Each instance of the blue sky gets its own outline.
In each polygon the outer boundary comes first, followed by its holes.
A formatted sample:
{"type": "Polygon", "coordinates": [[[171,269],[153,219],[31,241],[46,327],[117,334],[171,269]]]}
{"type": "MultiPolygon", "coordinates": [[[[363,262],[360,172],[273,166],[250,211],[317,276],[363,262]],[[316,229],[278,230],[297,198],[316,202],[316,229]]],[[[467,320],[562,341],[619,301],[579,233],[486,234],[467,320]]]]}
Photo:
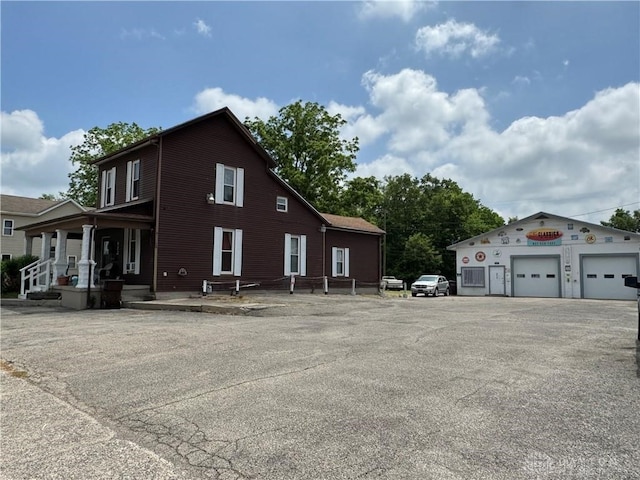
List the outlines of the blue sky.
{"type": "Polygon", "coordinates": [[[67,190],[70,149],[89,128],[122,121],[167,128],[226,105],[240,118],[273,116],[282,107],[298,99],[317,102],[348,120],[343,136],[360,138],[357,176],[410,174],[419,177],[427,173],[453,179],[500,215],[524,217],[541,210],[595,222],[609,218],[618,205],[630,210],[640,208],[640,6],[638,2],[97,2],[1,2],[2,193],[31,196],[67,190]]]}

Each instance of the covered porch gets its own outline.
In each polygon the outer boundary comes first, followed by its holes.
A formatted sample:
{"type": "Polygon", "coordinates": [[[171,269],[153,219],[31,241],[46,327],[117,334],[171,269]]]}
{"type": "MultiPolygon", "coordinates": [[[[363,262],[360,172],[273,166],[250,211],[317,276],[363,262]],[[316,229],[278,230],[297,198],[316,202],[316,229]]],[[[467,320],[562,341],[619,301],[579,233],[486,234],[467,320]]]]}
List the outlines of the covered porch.
{"type": "Polygon", "coordinates": [[[153,233],[155,224],[153,216],[127,213],[99,212],[93,211],[28,225],[20,228],[25,231],[25,254],[40,255],[37,261],[21,269],[21,285],[20,298],[26,298],[29,293],[55,290],[61,293],[63,305],[70,302],[72,308],[90,308],[96,305],[96,297],[101,288],[101,283],[104,278],[121,279],[126,286],[135,286],[134,290],[145,289],[149,292],[154,290],[153,258],[155,254],[153,233]],[[68,276],[67,249],[68,239],[81,239],[80,259],[77,263],[77,275],[72,278],[68,276]],[[37,237],[41,238],[41,252],[33,252],[33,240],[37,237]],[[56,239],[55,256],[50,258],[52,238],[56,239]]]}

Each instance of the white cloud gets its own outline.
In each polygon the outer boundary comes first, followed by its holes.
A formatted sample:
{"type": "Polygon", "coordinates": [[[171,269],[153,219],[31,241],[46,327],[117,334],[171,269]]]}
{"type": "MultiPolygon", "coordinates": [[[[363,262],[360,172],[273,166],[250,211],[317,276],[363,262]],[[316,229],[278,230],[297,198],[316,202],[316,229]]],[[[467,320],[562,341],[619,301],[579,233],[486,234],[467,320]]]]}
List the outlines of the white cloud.
{"type": "Polygon", "coordinates": [[[405,22],[409,21],[419,13],[435,6],[438,3],[434,1],[416,0],[368,0],[361,3],[358,14],[361,19],[365,20],[371,18],[392,18],[397,17],[405,22]]]}
{"type": "MultiPolygon", "coordinates": [[[[419,177],[429,172],[440,178],[452,178],[464,189],[504,216],[527,216],[541,209],[568,216],[595,211],[640,200],[640,84],[631,83],[622,87],[603,90],[581,108],[558,117],[526,117],[513,122],[506,130],[499,132],[490,128],[490,118],[480,92],[474,89],[461,90],[450,94],[439,90],[434,78],[421,71],[404,70],[396,74],[386,76],[368,71],[364,76],[371,104],[381,112],[376,116],[366,112],[356,119],[368,118],[375,123],[375,130],[382,133],[377,139],[387,147],[379,159],[358,167],[358,174],[397,175],[400,165],[406,172],[419,177]]],[[[608,212],[586,220],[596,221],[608,217],[613,212],[608,212]]]]}
{"type": "Polygon", "coordinates": [[[44,135],[44,125],[36,113],[30,110],[20,110],[9,113],[1,112],[2,150],[1,156],[2,176],[1,181],[3,193],[32,197],[38,197],[44,193],[57,194],[68,189],[69,180],[67,175],[75,169],[69,160],[71,153],[70,146],[82,144],[84,137],[84,130],[77,130],[70,132],[59,138],[49,138],[44,135]]]}
{"type": "Polygon", "coordinates": [[[522,86],[527,86],[531,84],[531,80],[526,76],[521,76],[517,75],[512,81],[512,84],[522,86]]]}
{"type": "Polygon", "coordinates": [[[208,25],[202,20],[198,18],[193,24],[198,34],[202,35],[206,37],[211,37],[211,27],[208,25]]]}
{"type": "Polygon", "coordinates": [[[473,24],[465,23],[460,23],[454,20],[450,20],[445,23],[434,26],[426,26],[419,29],[415,37],[415,44],[418,51],[423,51],[426,55],[437,54],[456,57],[469,53],[474,59],[485,56],[495,51],[500,41],[497,35],[481,30],[473,24]]]}
{"type": "Polygon", "coordinates": [[[195,98],[195,103],[191,110],[198,114],[202,114],[217,110],[224,107],[228,107],[241,122],[247,117],[252,118],[257,117],[266,121],[269,117],[277,114],[279,109],[278,105],[272,101],[263,97],[252,100],[233,94],[226,93],[219,87],[214,88],[208,88],[198,93],[195,98]]]}
{"type": "Polygon", "coordinates": [[[121,29],[120,38],[124,40],[129,38],[133,38],[137,40],[141,40],[147,38],[154,38],[162,40],[166,38],[154,29],[142,28],[134,28],[129,30],[125,29],[121,29]]]}

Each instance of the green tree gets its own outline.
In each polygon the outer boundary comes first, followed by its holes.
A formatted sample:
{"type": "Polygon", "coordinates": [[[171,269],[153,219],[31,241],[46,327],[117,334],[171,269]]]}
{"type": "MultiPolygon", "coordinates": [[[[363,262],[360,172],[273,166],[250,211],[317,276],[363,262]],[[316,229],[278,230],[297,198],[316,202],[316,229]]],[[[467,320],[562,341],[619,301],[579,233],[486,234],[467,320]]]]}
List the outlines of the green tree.
{"type": "Polygon", "coordinates": [[[87,206],[97,206],[97,200],[98,184],[97,167],[91,162],[103,156],[116,151],[148,136],[158,133],[161,129],[153,127],[145,130],[134,123],[130,124],[122,122],[110,124],[107,128],[94,127],[85,133],[83,144],[71,147],[72,153],[70,159],[76,170],[68,175],[70,180],[69,189],[63,196],[76,200],[79,204],[87,206]]]}
{"type": "Polygon", "coordinates": [[[273,157],[277,164],[275,172],[308,201],[319,210],[329,213],[339,213],[339,198],[347,173],[355,171],[355,159],[358,148],[358,139],[344,140],[340,138],[340,128],[347,122],[339,115],[330,115],[325,108],[316,103],[298,101],[280,109],[277,116],[272,116],[265,122],[256,117],[252,120],[245,118],[245,125],[268,153],[273,157]]]}
{"type": "Polygon", "coordinates": [[[419,232],[412,235],[406,240],[401,262],[400,266],[402,278],[408,283],[415,281],[421,274],[428,273],[440,273],[443,261],[442,255],[438,251],[433,245],[431,239],[423,233],[419,232]]]}
{"type": "Polygon", "coordinates": [[[640,233],[640,210],[636,210],[632,213],[619,207],[611,217],[608,222],[602,221],[601,224],[605,226],[627,231],[632,232],[640,233]]]}
{"type": "Polygon", "coordinates": [[[370,177],[357,177],[347,181],[343,190],[340,196],[340,201],[341,209],[339,213],[343,215],[363,218],[373,223],[377,223],[380,216],[383,199],[382,185],[381,181],[372,176],[370,177]]]}
{"type": "Polygon", "coordinates": [[[47,200],[56,201],[64,199],[64,196],[61,192],[60,196],[57,196],[53,194],[47,193],[43,193],[45,194],[40,195],[39,199],[47,200]]]}

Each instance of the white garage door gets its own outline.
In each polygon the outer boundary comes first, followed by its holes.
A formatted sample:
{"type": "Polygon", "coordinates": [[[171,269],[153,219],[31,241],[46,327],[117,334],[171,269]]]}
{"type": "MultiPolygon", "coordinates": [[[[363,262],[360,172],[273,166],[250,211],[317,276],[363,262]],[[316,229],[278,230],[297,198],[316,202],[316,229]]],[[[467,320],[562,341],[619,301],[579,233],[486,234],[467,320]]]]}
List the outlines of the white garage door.
{"type": "Polygon", "coordinates": [[[512,275],[514,290],[513,295],[517,297],[550,297],[555,298],[560,297],[560,261],[559,257],[515,257],[513,261],[512,275]]]}
{"type": "Polygon", "coordinates": [[[610,256],[582,256],[582,284],[583,298],[600,299],[625,299],[632,300],[636,299],[637,293],[637,289],[624,286],[624,276],[637,276],[637,256],[620,256],[612,255],[610,256]]]}

